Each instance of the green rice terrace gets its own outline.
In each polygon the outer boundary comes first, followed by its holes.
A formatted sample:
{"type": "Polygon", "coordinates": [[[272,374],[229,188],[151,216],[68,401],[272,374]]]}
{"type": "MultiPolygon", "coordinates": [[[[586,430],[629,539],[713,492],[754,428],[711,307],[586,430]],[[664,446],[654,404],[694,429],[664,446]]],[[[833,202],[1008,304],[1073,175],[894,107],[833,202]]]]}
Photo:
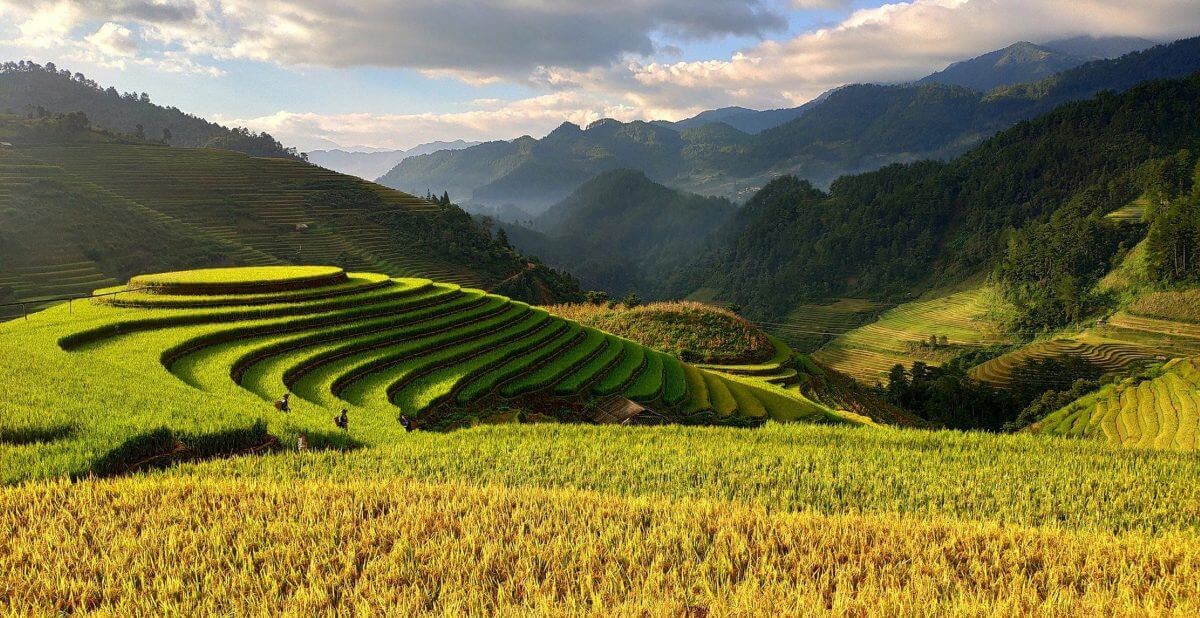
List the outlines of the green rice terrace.
{"type": "Polygon", "coordinates": [[[1192,451],[1197,449],[1196,433],[1200,424],[1200,359],[1173,359],[1152,375],[1131,377],[1077,400],[1034,425],[1033,430],[1056,435],[1097,438],[1114,445],[1133,447],[1192,451]]]}
{"type": "MultiPolygon", "coordinates": [[[[770,420],[862,424],[869,419],[809,400],[798,387],[785,388],[760,377],[762,367],[698,367],[661,352],[504,297],[455,284],[346,271],[316,266],[212,269],[134,277],[128,286],[103,289],[90,301],[76,301],[0,325],[0,379],[8,386],[0,428],[6,481],[27,476],[122,472],[187,459],[296,445],[301,439],[312,448],[349,448],[393,442],[405,435],[404,419],[418,429],[443,430],[483,423],[562,421],[597,423],[679,423],[754,426],[770,420]],[[338,431],[332,417],[347,409],[349,430],[338,431]],[[290,393],[287,412],[272,404],[290,393]]],[[[774,356],[791,356],[781,343],[774,356]]]]}
{"type": "Polygon", "coordinates": [[[908,365],[915,361],[922,361],[931,366],[936,366],[965,350],[1008,343],[1012,340],[988,319],[989,300],[992,290],[984,285],[946,294],[931,293],[929,297],[900,305],[884,312],[874,321],[841,334],[815,352],[813,358],[836,370],[843,372],[867,384],[885,381],[889,370],[897,364],[908,365]]]}

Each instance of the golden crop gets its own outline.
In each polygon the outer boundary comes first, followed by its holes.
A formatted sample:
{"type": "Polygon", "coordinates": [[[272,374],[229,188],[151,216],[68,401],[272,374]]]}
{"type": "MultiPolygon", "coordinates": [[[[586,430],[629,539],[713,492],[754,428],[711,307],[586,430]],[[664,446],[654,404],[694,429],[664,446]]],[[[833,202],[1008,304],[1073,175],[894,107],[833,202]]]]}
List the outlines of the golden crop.
{"type": "Polygon", "coordinates": [[[13,613],[93,611],[111,615],[281,614],[446,615],[759,615],[1193,615],[1200,610],[1200,545],[1193,533],[1113,535],[926,517],[785,513],[733,502],[619,497],[575,490],[520,489],[389,481],[383,483],[312,481],[301,484],[239,480],[134,478],[109,481],[34,484],[0,490],[0,597],[13,613]]]}

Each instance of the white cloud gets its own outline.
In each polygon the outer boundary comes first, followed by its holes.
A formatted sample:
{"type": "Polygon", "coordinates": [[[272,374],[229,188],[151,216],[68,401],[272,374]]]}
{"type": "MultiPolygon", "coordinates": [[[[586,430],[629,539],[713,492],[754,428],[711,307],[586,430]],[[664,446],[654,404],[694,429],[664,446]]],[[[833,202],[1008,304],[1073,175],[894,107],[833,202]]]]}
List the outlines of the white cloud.
{"type": "Polygon", "coordinates": [[[602,118],[615,118],[627,121],[645,117],[642,110],[620,105],[594,107],[594,100],[580,93],[560,92],[513,101],[486,99],[471,101],[467,110],[443,113],[403,114],[323,114],[282,111],[266,116],[250,118],[217,117],[217,121],[268,132],[286,143],[297,145],[301,150],[328,147],[330,142],[342,145],[357,144],[375,147],[401,149],[436,140],[488,140],[509,139],[526,133],[540,137],[566,120],[583,126],[602,118]]]}
{"type": "Polygon", "coordinates": [[[584,124],[601,117],[676,119],[707,108],[735,105],[760,108],[799,105],[828,89],[851,82],[912,80],[948,64],[1022,40],[1041,42],[1083,34],[1139,36],[1164,41],[1200,33],[1200,0],[907,0],[850,12],[847,0],[420,0],[0,0],[0,39],[21,49],[65,50],[64,56],[113,67],[133,63],[166,72],[221,76],[216,65],[225,60],[255,60],[286,67],[405,67],[433,77],[451,76],[473,86],[515,82],[542,94],[510,102],[476,101],[458,111],[409,115],[325,114],[287,111],[263,117],[235,120],[304,147],[325,140],[395,147],[437,139],[507,138],[524,133],[543,134],[565,119],[584,124]],[[783,10],[843,10],[841,22],[781,39],[763,39],[786,28],[783,10]],[[689,40],[729,36],[760,37],[759,42],[722,57],[686,61],[689,40]]]}
{"type": "Polygon", "coordinates": [[[611,64],[627,54],[646,56],[655,52],[654,36],[663,33],[685,40],[727,36],[760,36],[787,28],[774,0],[609,0],[605,2],[533,0],[367,0],[352,2],[317,0],[0,0],[0,4],[33,20],[48,7],[68,7],[77,14],[71,24],[83,20],[136,22],[146,38],[190,52],[225,59],[249,59],[289,66],[367,66],[402,67],[464,75],[477,82],[500,77],[518,79],[542,66],[585,68],[611,64]]]}
{"type": "Polygon", "coordinates": [[[138,44],[133,38],[132,30],[124,26],[113,22],[106,22],[94,33],[85,37],[85,41],[92,45],[96,50],[104,55],[122,57],[134,57],[138,50],[138,44]]]}
{"type": "Polygon", "coordinates": [[[1040,0],[912,0],[854,12],[836,26],[808,32],[785,41],[767,41],[737,53],[728,59],[670,63],[630,63],[620,71],[612,71],[600,76],[601,81],[637,92],[638,97],[648,102],[677,100],[681,97],[763,106],[800,104],[833,87],[852,82],[889,82],[915,79],[957,61],[1023,40],[1039,42],[1085,34],[1137,36],[1159,40],[1170,40],[1200,33],[1200,4],[1194,0],[1040,0]]]}

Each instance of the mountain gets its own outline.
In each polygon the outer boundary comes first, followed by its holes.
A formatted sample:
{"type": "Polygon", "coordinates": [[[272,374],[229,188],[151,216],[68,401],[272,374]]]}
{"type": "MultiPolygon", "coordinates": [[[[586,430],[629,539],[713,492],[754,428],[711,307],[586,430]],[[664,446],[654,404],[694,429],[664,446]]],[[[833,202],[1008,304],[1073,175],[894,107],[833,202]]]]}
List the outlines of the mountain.
{"type": "Polygon", "coordinates": [[[0,112],[32,117],[40,114],[82,112],[96,125],[112,130],[181,147],[209,147],[233,150],[255,156],[301,159],[302,155],[293,148],[286,148],[267,133],[255,133],[243,128],[228,128],[183,112],[178,109],[154,104],[146,93],[120,93],[113,87],[104,88],[80,73],[73,73],[49,63],[43,66],[30,62],[5,62],[0,67],[0,112]]]}
{"type": "Polygon", "coordinates": [[[1091,60],[1116,58],[1129,53],[1150,48],[1159,43],[1145,38],[1116,36],[1106,37],[1085,36],[1053,41],[1042,44],[1041,47],[1059,53],[1091,60]]]}
{"type": "Polygon", "coordinates": [[[603,171],[625,167],[638,168],[654,179],[672,179],[680,170],[680,156],[687,144],[687,135],[653,123],[641,122],[622,123],[611,119],[595,121],[585,129],[571,123],[564,123],[540,140],[525,136],[509,142],[491,142],[458,151],[444,151],[408,159],[380,178],[379,183],[394,187],[419,187],[418,192],[428,189],[435,191],[449,190],[451,196],[469,203],[510,204],[536,215],[567,196],[582,183],[603,171]]]}
{"type": "MultiPolygon", "coordinates": [[[[892,163],[955,157],[1003,129],[1046,112],[1067,101],[1084,99],[1104,90],[1123,91],[1144,80],[1180,77],[1200,69],[1200,39],[1192,38],[1107,60],[1092,61],[1032,83],[1003,86],[985,94],[966,87],[931,83],[899,85],[859,84],[837,89],[790,121],[751,135],[727,123],[711,123],[678,131],[664,123],[600,121],[586,128],[566,123],[541,140],[529,137],[407,159],[379,180],[398,189],[417,192],[449,190],[458,201],[513,205],[536,215],[567,196],[579,184],[603,171],[621,168],[639,169],[655,182],[695,193],[746,199],[777,176],[792,174],[824,187],[840,176],[878,169],[892,163]]],[[[738,117],[740,110],[727,110],[727,117],[738,117]]]]}
{"type": "MultiPolygon", "coordinates": [[[[804,300],[856,294],[880,296],[956,282],[1003,265],[995,274],[1017,307],[1024,328],[1045,327],[1087,315],[1088,291],[1121,248],[1137,241],[1137,237],[1097,218],[1126,204],[1144,190],[1147,161],[1183,150],[1190,154],[1200,142],[1200,73],[1184,80],[1147,82],[1120,95],[1104,91],[1091,100],[1066,104],[1048,114],[1006,130],[949,163],[931,161],[888,166],[872,173],[838,179],[827,194],[793,176],[782,177],[764,188],[725,225],[698,261],[678,274],[665,294],[685,294],[702,286],[721,298],[743,304],[756,316],[779,316],[804,300]]],[[[1093,63],[1081,74],[1065,73],[1045,96],[1062,87],[1074,92],[1093,81],[1103,64],[1093,63]]],[[[1120,84],[1124,74],[1105,70],[1105,84],[1120,84]]],[[[1123,65],[1135,75],[1137,63],[1123,65]]]]}
{"type": "Polygon", "coordinates": [[[577,283],[496,242],[461,209],[446,203],[438,204],[299,161],[252,157],[228,150],[177,148],[144,142],[88,127],[81,113],[29,119],[0,115],[0,141],[11,144],[0,149],[0,230],[0,303],[91,292],[140,273],[206,266],[276,265],[302,262],[332,264],[359,271],[377,271],[396,276],[428,277],[499,291],[541,303],[577,298],[577,283]]]}
{"type": "Polygon", "coordinates": [[[640,171],[622,169],[605,172],[586,182],[566,198],[533,220],[533,229],[510,225],[503,226],[511,243],[523,252],[540,255],[552,266],[564,269],[579,277],[584,286],[619,295],[633,289],[642,289],[680,265],[703,244],[704,239],[734,212],[735,208],[728,200],[683,193],[654,182],[640,171]]]}
{"type": "Polygon", "coordinates": [[[917,84],[941,84],[962,86],[976,91],[987,92],[999,86],[1038,81],[1056,73],[1075,67],[1090,59],[1054,51],[1025,41],[967,60],[952,64],[945,69],[918,80],[917,84]]]}
{"type": "Polygon", "coordinates": [[[405,158],[445,150],[457,150],[477,145],[481,142],[469,142],[462,140],[453,141],[437,141],[419,145],[407,150],[399,150],[355,148],[350,150],[337,149],[327,150],[315,150],[308,153],[308,160],[313,163],[338,172],[357,176],[366,180],[374,180],[394,167],[405,158]]]}
{"type": "Polygon", "coordinates": [[[1132,37],[1100,37],[1082,36],[1038,45],[1025,41],[967,60],[954,63],[945,69],[918,80],[917,84],[941,84],[963,86],[981,92],[987,92],[997,87],[1015,84],[1035,82],[1093,60],[1114,58],[1154,46],[1154,41],[1132,37]]]}

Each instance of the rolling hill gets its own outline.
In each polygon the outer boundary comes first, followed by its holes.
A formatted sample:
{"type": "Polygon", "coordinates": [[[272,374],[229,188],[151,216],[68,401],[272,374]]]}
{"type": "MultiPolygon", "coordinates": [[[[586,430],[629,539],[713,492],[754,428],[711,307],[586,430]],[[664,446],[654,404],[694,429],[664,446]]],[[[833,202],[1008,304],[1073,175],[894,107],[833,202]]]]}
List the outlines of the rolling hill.
{"type": "Polygon", "coordinates": [[[22,61],[0,64],[0,112],[32,117],[42,113],[61,113],[83,112],[93,122],[107,129],[176,146],[193,148],[210,147],[232,150],[256,156],[302,159],[303,155],[292,148],[286,148],[267,133],[256,133],[243,128],[228,128],[173,108],[153,104],[146,93],[120,93],[113,87],[104,88],[80,73],[73,73],[49,63],[44,66],[30,62],[22,61]]]}
{"type": "MultiPolygon", "coordinates": [[[[379,179],[382,183],[405,191],[448,190],[457,200],[496,205],[511,204],[537,215],[601,171],[622,168],[640,169],[656,182],[700,194],[729,196],[741,201],[779,175],[793,174],[823,187],[842,175],[878,169],[890,163],[949,158],[966,151],[1001,130],[1044,113],[1064,103],[1085,99],[1105,90],[1124,91],[1145,80],[1182,77],[1200,69],[1200,39],[1188,39],[1109,60],[1096,60],[1032,83],[1006,86],[989,93],[938,84],[892,85],[859,84],[839,88],[792,120],[751,135],[725,123],[711,123],[677,132],[669,124],[602,120],[586,128],[565,124],[540,140],[526,136],[507,142],[491,142],[457,152],[446,152],[410,158],[379,179]],[[721,131],[703,129],[723,125],[721,131]]],[[[711,114],[711,118],[736,118],[745,113],[727,109],[728,114],[711,114]]]]}
{"type": "Polygon", "coordinates": [[[433,276],[445,280],[504,290],[533,301],[569,300],[579,293],[573,282],[496,243],[465,212],[301,162],[276,158],[257,158],[226,150],[173,148],[113,136],[80,124],[77,116],[34,119],[0,118],[0,139],[14,145],[0,150],[0,281],[0,303],[90,292],[143,271],[218,265],[273,265],[315,260],[400,276],[433,276]]]}

